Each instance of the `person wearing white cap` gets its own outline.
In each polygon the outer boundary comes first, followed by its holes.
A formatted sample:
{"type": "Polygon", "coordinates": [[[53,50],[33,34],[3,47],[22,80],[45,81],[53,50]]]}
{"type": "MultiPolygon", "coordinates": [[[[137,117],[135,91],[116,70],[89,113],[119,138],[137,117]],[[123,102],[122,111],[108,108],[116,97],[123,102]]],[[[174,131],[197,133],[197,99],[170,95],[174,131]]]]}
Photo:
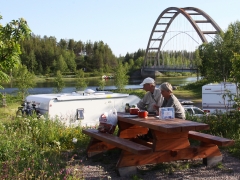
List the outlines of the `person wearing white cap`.
{"type": "MultiPolygon", "coordinates": [[[[156,88],[155,80],[149,77],[146,77],[140,85],[142,85],[144,90],[147,92],[144,96],[138,103],[137,105],[140,110],[147,110],[149,114],[154,114],[158,113],[159,107],[161,107],[161,106],[163,102],[163,97],[160,89],[156,88]]],[[[149,129],[147,134],[141,134],[137,135],[138,138],[147,141],[148,141],[153,138],[152,137],[151,130],[150,132],[149,129]]]]}
{"type": "MultiPolygon", "coordinates": [[[[177,98],[173,93],[172,85],[170,83],[166,82],[162,83],[160,87],[161,93],[164,98],[164,100],[162,104],[163,105],[158,107],[172,107],[173,107],[175,112],[175,118],[185,119],[185,113],[184,109],[181,104],[177,98]]],[[[157,110],[159,108],[157,107],[156,107],[157,110]]]]}
{"type": "Polygon", "coordinates": [[[154,113],[154,115],[157,111],[156,107],[161,107],[161,106],[163,102],[163,97],[162,97],[160,89],[156,88],[155,80],[153,78],[149,77],[148,77],[143,80],[143,82],[139,85],[142,85],[144,90],[147,92],[144,96],[138,103],[137,105],[139,109],[143,110],[147,110],[149,114],[154,113]]]}

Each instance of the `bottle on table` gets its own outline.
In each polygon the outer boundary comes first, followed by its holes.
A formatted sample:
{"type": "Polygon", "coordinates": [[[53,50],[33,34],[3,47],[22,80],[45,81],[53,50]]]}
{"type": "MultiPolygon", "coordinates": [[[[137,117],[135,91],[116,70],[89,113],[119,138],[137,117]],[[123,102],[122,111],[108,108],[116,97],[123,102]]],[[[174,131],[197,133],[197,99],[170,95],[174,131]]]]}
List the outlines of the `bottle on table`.
{"type": "Polygon", "coordinates": [[[129,113],[130,111],[130,107],[129,103],[126,103],[125,108],[125,113],[129,113]]]}

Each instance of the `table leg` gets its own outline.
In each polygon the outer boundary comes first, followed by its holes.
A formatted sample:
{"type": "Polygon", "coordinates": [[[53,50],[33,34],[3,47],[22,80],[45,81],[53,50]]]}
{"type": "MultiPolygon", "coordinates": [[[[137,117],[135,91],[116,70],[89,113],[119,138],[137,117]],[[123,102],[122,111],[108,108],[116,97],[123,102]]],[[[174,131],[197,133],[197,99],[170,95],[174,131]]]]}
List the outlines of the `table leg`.
{"type": "Polygon", "coordinates": [[[145,128],[140,126],[127,123],[119,121],[118,124],[119,132],[118,130],[118,135],[119,137],[127,139],[136,138],[137,135],[140,134],[147,134],[148,130],[148,128],[145,128]]]}
{"type": "Polygon", "coordinates": [[[91,157],[97,154],[101,154],[100,153],[108,151],[108,150],[116,148],[116,147],[112,145],[101,141],[94,138],[91,138],[90,142],[87,148],[87,151],[88,157],[91,157]]]}

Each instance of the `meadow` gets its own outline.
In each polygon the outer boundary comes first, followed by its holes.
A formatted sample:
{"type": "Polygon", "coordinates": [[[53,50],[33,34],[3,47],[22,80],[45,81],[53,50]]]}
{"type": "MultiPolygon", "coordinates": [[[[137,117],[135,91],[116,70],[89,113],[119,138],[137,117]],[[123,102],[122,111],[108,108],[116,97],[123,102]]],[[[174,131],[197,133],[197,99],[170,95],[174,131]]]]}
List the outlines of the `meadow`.
{"type": "MultiPolygon", "coordinates": [[[[81,167],[83,164],[80,157],[85,154],[86,148],[90,138],[82,133],[82,128],[98,128],[96,127],[66,127],[57,120],[53,121],[46,118],[39,119],[35,116],[29,117],[16,117],[16,112],[21,103],[21,98],[15,97],[10,95],[6,95],[7,106],[0,108],[0,115],[1,119],[0,124],[0,179],[84,179],[81,167]],[[77,173],[72,167],[72,165],[79,166],[77,173]]],[[[225,114],[220,114],[213,117],[204,117],[201,119],[194,117],[187,117],[187,119],[195,121],[201,121],[210,125],[210,130],[204,132],[209,133],[214,135],[221,136],[235,140],[235,145],[223,149],[240,159],[240,154],[239,150],[240,146],[240,112],[237,111],[231,115],[225,114]]],[[[182,98],[191,99],[196,102],[199,102],[201,98],[197,90],[189,90],[189,88],[180,88],[174,92],[178,98],[182,98]]],[[[126,90],[127,93],[131,94],[135,94],[142,98],[145,92],[141,90],[126,90]]]]}

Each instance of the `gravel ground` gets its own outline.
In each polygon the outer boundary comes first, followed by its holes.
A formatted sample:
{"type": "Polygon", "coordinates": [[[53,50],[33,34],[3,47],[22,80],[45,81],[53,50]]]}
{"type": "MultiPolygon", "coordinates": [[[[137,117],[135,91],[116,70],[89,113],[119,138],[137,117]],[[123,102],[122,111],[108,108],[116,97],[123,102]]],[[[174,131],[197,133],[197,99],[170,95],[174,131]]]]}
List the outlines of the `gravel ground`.
{"type": "Polygon", "coordinates": [[[76,172],[80,174],[79,178],[87,180],[98,180],[100,179],[105,180],[105,179],[122,180],[132,179],[139,180],[154,180],[156,179],[183,180],[187,179],[192,180],[201,180],[205,179],[216,180],[222,179],[223,180],[240,180],[240,160],[233,157],[224,151],[222,151],[223,157],[223,162],[218,165],[214,167],[207,167],[202,164],[202,160],[186,161],[179,161],[175,162],[140,166],[138,168],[137,174],[133,176],[125,177],[120,177],[118,176],[115,168],[119,154],[120,153],[116,151],[98,155],[88,158],[86,156],[78,157],[77,161],[81,162],[80,165],[71,166],[76,175],[76,172]]]}

